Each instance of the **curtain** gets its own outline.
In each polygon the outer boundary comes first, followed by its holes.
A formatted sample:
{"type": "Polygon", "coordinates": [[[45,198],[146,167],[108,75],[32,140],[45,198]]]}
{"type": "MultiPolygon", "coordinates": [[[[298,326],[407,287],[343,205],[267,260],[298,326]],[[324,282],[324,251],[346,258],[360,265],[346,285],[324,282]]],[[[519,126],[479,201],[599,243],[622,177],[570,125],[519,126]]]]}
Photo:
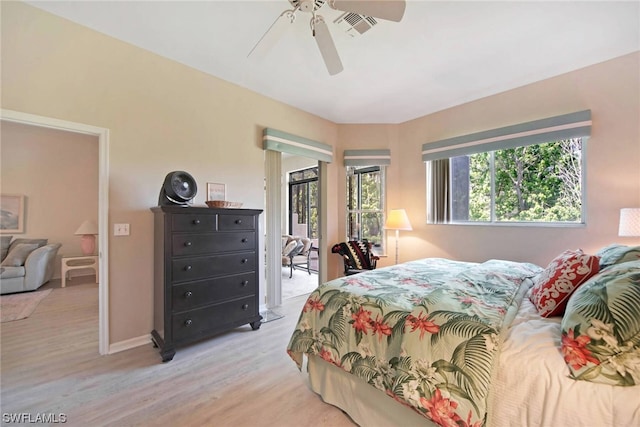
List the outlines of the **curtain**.
{"type": "Polygon", "coordinates": [[[429,191],[430,195],[429,202],[428,222],[433,223],[446,223],[450,222],[451,217],[449,208],[450,204],[449,177],[449,159],[441,159],[430,161],[430,187],[429,191]]]}

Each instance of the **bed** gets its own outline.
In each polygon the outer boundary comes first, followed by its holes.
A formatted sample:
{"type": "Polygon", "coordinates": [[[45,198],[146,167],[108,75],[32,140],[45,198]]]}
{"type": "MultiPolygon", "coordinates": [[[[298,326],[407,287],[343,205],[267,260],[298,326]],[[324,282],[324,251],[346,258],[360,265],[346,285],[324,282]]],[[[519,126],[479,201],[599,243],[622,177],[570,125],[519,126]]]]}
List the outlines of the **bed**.
{"type": "Polygon", "coordinates": [[[426,425],[461,426],[636,426],[640,425],[640,337],[640,249],[611,245],[592,257],[577,250],[559,255],[546,269],[533,264],[498,260],[474,263],[435,258],[424,259],[344,277],[322,284],[309,295],[286,350],[301,370],[306,365],[311,387],[326,402],[342,409],[360,426],[426,425]],[[619,305],[608,310],[602,308],[602,289],[610,291],[609,303],[619,305]],[[570,275],[573,286],[565,286],[564,277],[570,275]]]}

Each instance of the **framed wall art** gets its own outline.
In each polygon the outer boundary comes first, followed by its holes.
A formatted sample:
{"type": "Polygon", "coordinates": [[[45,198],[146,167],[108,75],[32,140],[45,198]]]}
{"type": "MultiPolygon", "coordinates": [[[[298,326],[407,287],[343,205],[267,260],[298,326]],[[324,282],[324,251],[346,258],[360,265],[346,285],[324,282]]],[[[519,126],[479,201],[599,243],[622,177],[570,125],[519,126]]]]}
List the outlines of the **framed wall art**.
{"type": "Polygon", "coordinates": [[[207,183],[207,201],[222,201],[226,200],[226,188],[225,184],[217,183],[207,183]]]}
{"type": "Polygon", "coordinates": [[[0,197],[0,234],[15,233],[24,233],[24,203],[25,195],[18,195],[2,194],[0,197]]]}

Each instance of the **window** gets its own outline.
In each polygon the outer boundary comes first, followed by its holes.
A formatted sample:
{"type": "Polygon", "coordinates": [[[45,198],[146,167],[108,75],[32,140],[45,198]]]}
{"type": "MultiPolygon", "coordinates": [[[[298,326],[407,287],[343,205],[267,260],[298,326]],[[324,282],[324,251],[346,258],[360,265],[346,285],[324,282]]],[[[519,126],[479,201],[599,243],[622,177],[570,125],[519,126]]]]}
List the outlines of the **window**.
{"type": "Polygon", "coordinates": [[[516,222],[537,223],[584,223],[583,208],[584,180],[583,165],[584,138],[571,138],[548,142],[455,156],[447,159],[432,160],[427,163],[429,219],[433,223],[512,223],[516,222]]]}
{"type": "Polygon", "coordinates": [[[490,223],[501,224],[526,223],[559,224],[564,225],[585,223],[584,197],[584,156],[586,141],[590,135],[592,123],[590,110],[585,110],[431,142],[422,145],[422,159],[427,164],[427,221],[433,223],[490,223]]]}
{"type": "Polygon", "coordinates": [[[347,171],[347,226],[348,238],[352,240],[361,240],[366,239],[373,244],[376,253],[384,254],[384,230],[385,166],[348,166],[347,171]]]}
{"type": "Polygon", "coordinates": [[[318,239],[318,167],[314,167],[289,173],[289,233],[292,235],[303,236],[312,239],[318,239]]]}

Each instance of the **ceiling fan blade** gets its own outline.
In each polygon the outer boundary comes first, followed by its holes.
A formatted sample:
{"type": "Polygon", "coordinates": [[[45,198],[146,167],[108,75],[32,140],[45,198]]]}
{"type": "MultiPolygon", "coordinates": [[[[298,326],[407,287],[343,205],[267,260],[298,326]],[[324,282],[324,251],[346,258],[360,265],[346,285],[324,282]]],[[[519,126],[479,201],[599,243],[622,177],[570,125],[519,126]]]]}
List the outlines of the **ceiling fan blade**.
{"type": "Polygon", "coordinates": [[[356,13],[377,18],[398,22],[403,18],[406,6],[406,0],[332,0],[328,2],[331,8],[343,11],[356,13]]]}
{"type": "Polygon", "coordinates": [[[252,57],[259,60],[265,57],[268,52],[274,47],[289,27],[291,23],[295,20],[295,10],[287,10],[278,17],[264,34],[248,54],[247,57],[252,57]]]}
{"type": "Polygon", "coordinates": [[[330,75],[334,75],[343,71],[343,66],[327,25],[321,15],[316,15],[312,20],[314,32],[314,37],[322,56],[328,71],[330,75]]]}

